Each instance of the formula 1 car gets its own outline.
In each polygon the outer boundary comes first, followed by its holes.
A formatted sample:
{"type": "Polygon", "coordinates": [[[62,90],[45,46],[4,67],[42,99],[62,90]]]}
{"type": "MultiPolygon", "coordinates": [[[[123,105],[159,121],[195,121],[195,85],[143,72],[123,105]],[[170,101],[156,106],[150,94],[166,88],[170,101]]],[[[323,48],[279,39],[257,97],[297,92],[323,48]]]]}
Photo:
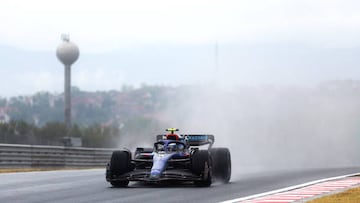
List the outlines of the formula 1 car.
{"type": "Polygon", "coordinates": [[[114,187],[126,187],[130,181],[139,181],[156,183],[166,181],[179,181],[183,182],[190,181],[199,186],[207,187],[211,185],[213,181],[219,181],[225,183],[229,182],[231,174],[231,159],[229,150],[226,148],[212,148],[214,141],[214,136],[207,134],[190,134],[178,135],[173,133],[179,129],[173,128],[166,129],[170,134],[160,135],[157,136],[153,148],[137,148],[133,157],[129,150],[124,150],[114,151],[108,164],[106,170],[106,180],[111,183],[114,187]],[[206,149],[199,149],[201,147],[206,149]]]}

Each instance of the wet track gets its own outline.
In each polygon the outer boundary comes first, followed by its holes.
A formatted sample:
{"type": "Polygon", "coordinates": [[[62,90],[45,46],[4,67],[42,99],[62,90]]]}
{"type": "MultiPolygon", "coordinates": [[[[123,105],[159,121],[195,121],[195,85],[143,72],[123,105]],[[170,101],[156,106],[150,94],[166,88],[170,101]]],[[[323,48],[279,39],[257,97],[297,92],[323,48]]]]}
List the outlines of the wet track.
{"type": "Polygon", "coordinates": [[[179,185],[147,185],[136,183],[131,183],[128,188],[113,188],[105,181],[104,174],[104,170],[100,169],[88,170],[39,172],[0,174],[0,202],[96,202],[168,202],[217,202],[269,191],[319,179],[360,172],[360,168],[338,168],[336,169],[319,169],[260,173],[244,174],[233,179],[230,184],[223,185],[219,184],[215,184],[208,188],[195,187],[187,184],[179,185]]]}

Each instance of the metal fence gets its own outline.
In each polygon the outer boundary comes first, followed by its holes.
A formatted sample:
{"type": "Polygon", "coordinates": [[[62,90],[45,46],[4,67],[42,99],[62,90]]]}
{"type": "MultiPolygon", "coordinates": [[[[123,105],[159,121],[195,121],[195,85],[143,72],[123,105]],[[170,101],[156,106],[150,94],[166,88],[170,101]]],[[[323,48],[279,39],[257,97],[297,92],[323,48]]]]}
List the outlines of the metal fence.
{"type": "Polygon", "coordinates": [[[82,148],[54,146],[26,145],[4,144],[0,144],[0,168],[25,168],[48,167],[100,167],[104,166],[105,167],[111,156],[111,154],[114,149],[88,148],[82,148]]]}

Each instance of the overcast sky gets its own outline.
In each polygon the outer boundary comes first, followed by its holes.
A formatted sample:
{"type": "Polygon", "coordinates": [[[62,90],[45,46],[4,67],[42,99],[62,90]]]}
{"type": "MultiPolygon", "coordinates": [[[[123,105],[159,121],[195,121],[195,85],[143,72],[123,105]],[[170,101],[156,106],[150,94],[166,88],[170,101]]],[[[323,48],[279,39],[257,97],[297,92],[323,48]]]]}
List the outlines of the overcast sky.
{"type": "Polygon", "coordinates": [[[358,58],[360,43],[360,1],[352,0],[227,0],[212,1],[208,0],[183,0],[179,1],[163,0],[114,0],[88,1],[1,0],[0,13],[0,73],[3,77],[0,82],[2,88],[0,96],[12,96],[20,94],[31,94],[41,90],[62,92],[62,69],[55,56],[55,50],[60,42],[60,34],[65,33],[70,34],[70,39],[80,47],[80,59],[74,64],[73,75],[73,84],[85,90],[96,90],[119,89],[122,84],[170,84],[174,82],[178,84],[206,83],[211,80],[221,83],[225,80],[229,85],[240,84],[261,84],[265,83],[296,84],[304,84],[334,79],[360,79],[360,73],[357,69],[359,62],[358,58]],[[218,41],[218,54],[219,68],[215,69],[215,45],[218,41]],[[169,78],[172,73],[176,73],[177,78],[169,78]],[[13,83],[10,89],[8,83],[13,83]]]}

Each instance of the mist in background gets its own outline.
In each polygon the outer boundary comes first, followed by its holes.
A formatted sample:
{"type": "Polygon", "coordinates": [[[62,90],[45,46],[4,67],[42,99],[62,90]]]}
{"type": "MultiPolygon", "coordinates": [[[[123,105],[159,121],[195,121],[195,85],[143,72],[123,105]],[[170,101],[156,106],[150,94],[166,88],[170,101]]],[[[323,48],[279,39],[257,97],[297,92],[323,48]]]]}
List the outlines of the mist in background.
{"type": "MultiPolygon", "coordinates": [[[[97,91],[120,90],[124,84],[140,87],[141,84],[174,86],[189,85],[203,85],[214,84],[222,88],[229,89],[239,86],[257,86],[270,85],[299,86],[310,87],[315,86],[323,81],[334,80],[360,79],[360,73],[358,64],[360,64],[360,46],[342,48],[318,46],[314,44],[300,44],[293,41],[278,43],[263,43],[257,44],[235,43],[231,44],[218,41],[217,52],[216,56],[216,46],[215,42],[199,45],[158,45],[138,47],[131,49],[123,49],[107,53],[81,53],[81,58],[72,66],[72,85],[87,91],[97,91]]],[[[0,54],[2,58],[0,65],[0,75],[4,77],[0,79],[1,97],[8,97],[22,95],[30,95],[37,91],[63,92],[63,66],[56,58],[54,52],[44,51],[28,51],[0,46],[0,54]]]]}
{"type": "Polygon", "coordinates": [[[176,127],[180,129],[180,133],[206,133],[215,135],[215,147],[229,147],[231,152],[233,165],[233,180],[241,178],[241,174],[263,171],[315,168],[324,168],[356,166],[360,166],[360,83],[356,81],[332,81],[311,87],[280,86],[259,86],[255,87],[245,86],[227,90],[213,86],[198,86],[186,87],[178,91],[178,96],[169,100],[167,109],[161,114],[162,125],[152,128],[152,134],[138,134],[127,141],[127,144],[140,142],[146,146],[150,146],[155,139],[156,131],[161,134],[166,127],[176,127]]]}
{"type": "MultiPolygon", "coordinates": [[[[353,91],[324,89],[319,87],[313,88],[303,88],[285,87],[281,88],[271,87],[261,87],[257,88],[241,88],[231,91],[225,91],[214,88],[203,88],[199,91],[195,91],[191,96],[182,100],[168,111],[170,123],[177,126],[187,132],[215,133],[215,146],[229,147],[232,153],[233,169],[234,174],[251,171],[302,168],[318,168],[349,166],[360,165],[359,135],[360,131],[360,116],[359,95],[353,95],[353,91]]],[[[354,92],[359,93],[359,85],[354,92]]]]}

